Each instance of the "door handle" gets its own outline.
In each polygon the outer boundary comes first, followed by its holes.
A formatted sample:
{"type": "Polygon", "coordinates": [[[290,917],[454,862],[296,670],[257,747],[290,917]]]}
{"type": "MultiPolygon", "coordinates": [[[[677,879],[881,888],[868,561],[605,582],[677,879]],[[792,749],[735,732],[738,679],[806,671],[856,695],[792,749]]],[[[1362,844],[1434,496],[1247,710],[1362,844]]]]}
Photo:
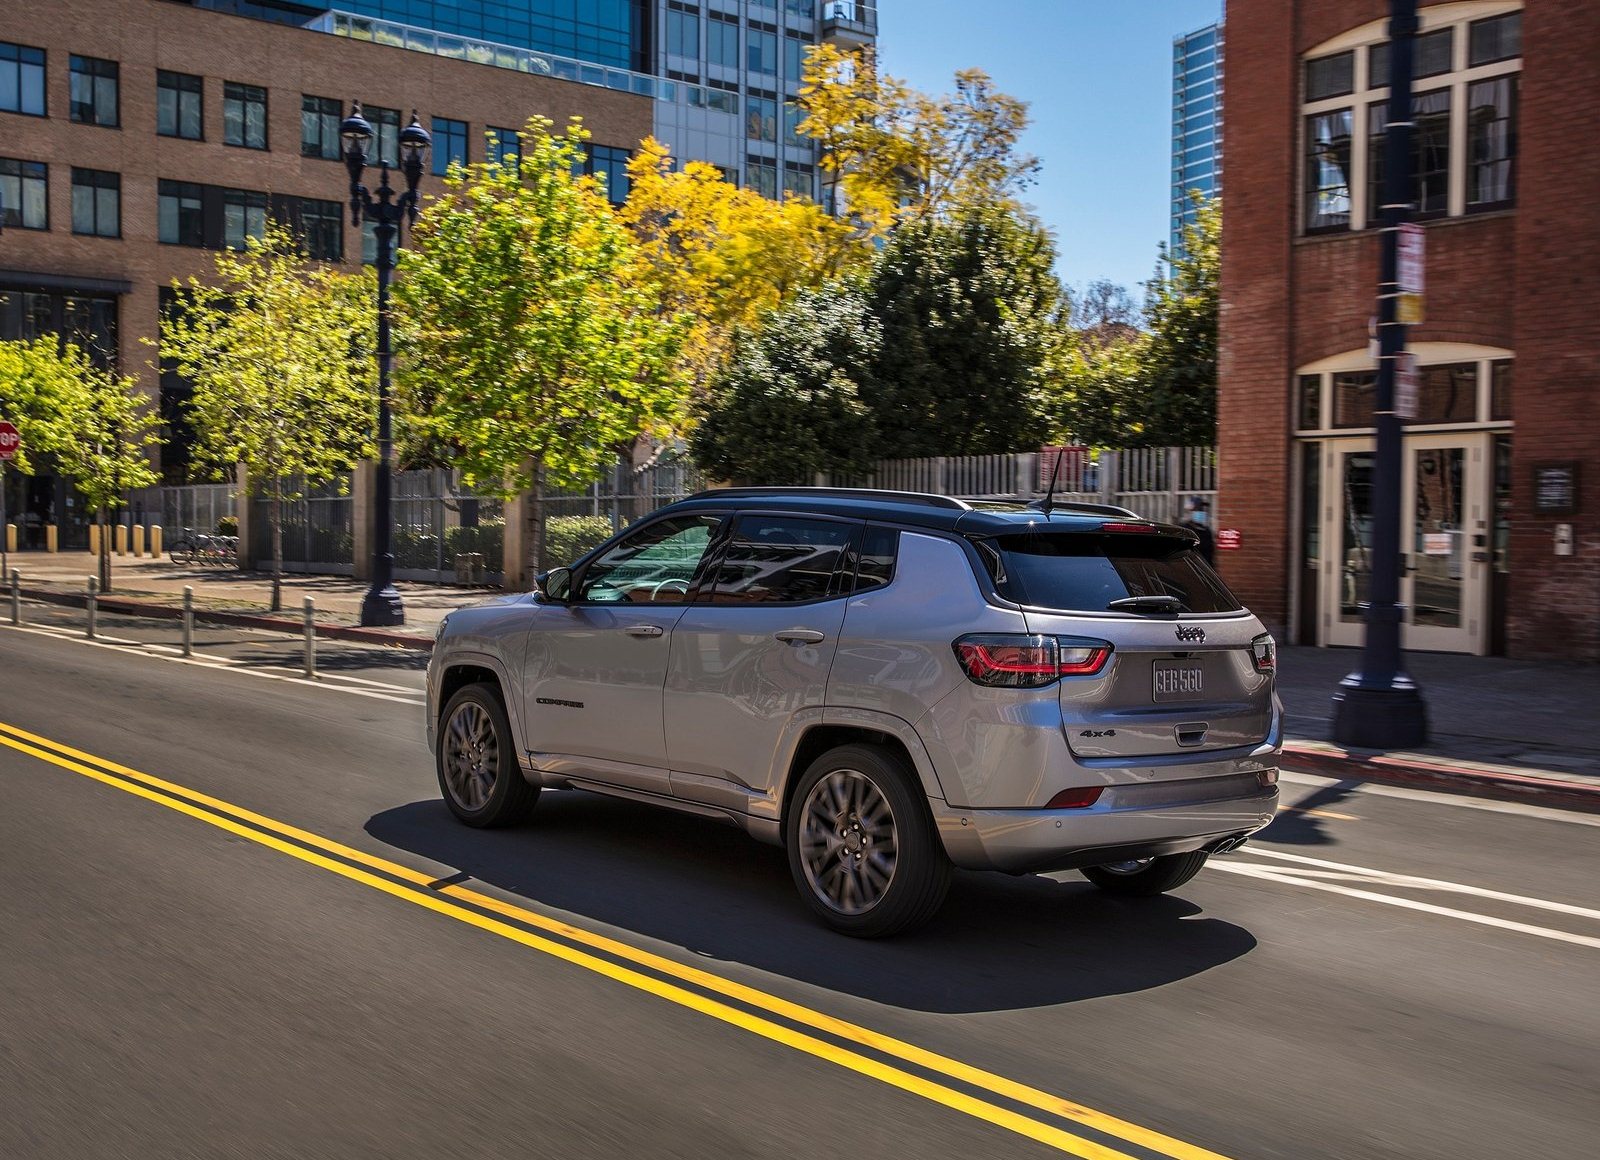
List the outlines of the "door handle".
{"type": "Polygon", "coordinates": [[[777,640],[796,645],[803,644],[817,644],[825,639],[825,634],[819,631],[806,629],[781,630],[773,635],[777,640]]]}
{"type": "Polygon", "coordinates": [[[623,631],[629,635],[637,637],[660,637],[664,631],[662,627],[652,624],[636,624],[627,626],[623,631]]]}

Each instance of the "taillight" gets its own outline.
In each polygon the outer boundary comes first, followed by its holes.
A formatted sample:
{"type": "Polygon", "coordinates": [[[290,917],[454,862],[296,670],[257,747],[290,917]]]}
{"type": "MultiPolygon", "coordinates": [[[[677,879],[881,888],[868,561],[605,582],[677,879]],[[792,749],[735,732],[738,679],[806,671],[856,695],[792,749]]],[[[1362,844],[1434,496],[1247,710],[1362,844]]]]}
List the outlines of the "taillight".
{"type": "Polygon", "coordinates": [[[1098,530],[1103,533],[1122,534],[1153,534],[1158,533],[1158,529],[1155,525],[1148,523],[1107,522],[1102,524],[1098,530]]]}
{"type": "Polygon", "coordinates": [[[1276,648],[1274,638],[1269,634],[1263,634],[1253,639],[1250,645],[1253,665],[1258,673],[1270,674],[1275,672],[1276,664],[1276,648]]]}
{"type": "Polygon", "coordinates": [[[968,678],[978,684],[990,687],[1035,688],[1047,686],[1063,676],[1093,675],[1103,668],[1112,650],[1108,642],[1023,634],[972,634],[953,641],[954,651],[968,678]]]}

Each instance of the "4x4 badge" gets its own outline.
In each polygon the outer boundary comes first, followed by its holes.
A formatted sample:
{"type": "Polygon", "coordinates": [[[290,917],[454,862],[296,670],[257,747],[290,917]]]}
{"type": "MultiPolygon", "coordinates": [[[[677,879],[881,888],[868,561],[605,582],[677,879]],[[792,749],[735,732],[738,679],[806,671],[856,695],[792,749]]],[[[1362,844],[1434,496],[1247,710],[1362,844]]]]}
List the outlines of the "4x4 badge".
{"type": "Polygon", "coordinates": [[[1198,627],[1178,627],[1175,632],[1178,640],[1186,642],[1203,643],[1206,638],[1205,629],[1198,627]]]}

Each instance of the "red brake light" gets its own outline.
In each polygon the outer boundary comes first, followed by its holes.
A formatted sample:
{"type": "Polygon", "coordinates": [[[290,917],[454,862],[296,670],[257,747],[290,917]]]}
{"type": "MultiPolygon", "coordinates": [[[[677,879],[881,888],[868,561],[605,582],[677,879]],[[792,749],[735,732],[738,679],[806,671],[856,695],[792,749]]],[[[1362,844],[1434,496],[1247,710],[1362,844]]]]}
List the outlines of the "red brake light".
{"type": "Polygon", "coordinates": [[[1099,531],[1105,533],[1153,534],[1158,532],[1156,525],[1148,523],[1108,522],[1100,526],[1099,531]]]}
{"type": "Polygon", "coordinates": [[[975,683],[989,687],[1038,688],[1051,684],[1064,675],[1080,676],[1098,673],[1104,666],[1112,650],[1109,643],[1039,635],[1011,634],[973,634],[953,641],[953,649],[967,677],[975,683]]]}
{"type": "Polygon", "coordinates": [[[1078,787],[1064,790],[1055,795],[1046,805],[1046,809],[1059,809],[1086,808],[1095,804],[1105,787],[1094,786],[1092,787],[1078,787]]]}

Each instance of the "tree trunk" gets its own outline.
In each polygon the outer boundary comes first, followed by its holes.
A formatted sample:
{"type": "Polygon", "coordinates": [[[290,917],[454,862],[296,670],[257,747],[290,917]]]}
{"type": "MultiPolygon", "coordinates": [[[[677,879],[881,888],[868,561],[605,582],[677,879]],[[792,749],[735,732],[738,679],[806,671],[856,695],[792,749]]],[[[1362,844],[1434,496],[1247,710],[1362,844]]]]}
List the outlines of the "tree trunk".
{"type": "Polygon", "coordinates": [[[283,569],[282,504],[281,489],[275,484],[271,509],[272,541],[272,583],[270,611],[275,612],[281,611],[281,585],[283,569]]]}

